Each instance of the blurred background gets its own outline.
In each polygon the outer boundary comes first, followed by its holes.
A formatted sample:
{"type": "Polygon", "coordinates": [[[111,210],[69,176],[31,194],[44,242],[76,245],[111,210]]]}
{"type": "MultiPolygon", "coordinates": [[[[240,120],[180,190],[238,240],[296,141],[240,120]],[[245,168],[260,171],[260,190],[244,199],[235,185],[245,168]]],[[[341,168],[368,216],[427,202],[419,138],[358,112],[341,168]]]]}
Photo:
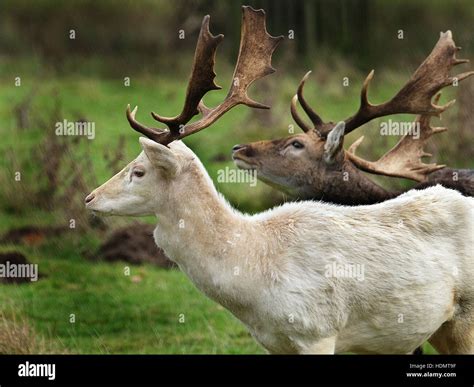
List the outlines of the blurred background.
{"type": "MultiPolygon", "coordinates": [[[[225,97],[238,51],[242,3],[266,10],[268,32],[286,37],[274,53],[273,64],[277,72],[257,82],[249,93],[257,100],[273,106],[268,112],[239,106],[228,113],[213,126],[185,140],[203,162],[220,190],[238,210],[254,213],[290,199],[260,182],[254,188],[244,183],[218,183],[217,171],[234,167],[229,154],[233,144],[286,136],[292,121],[288,105],[303,74],[313,71],[304,91],[312,105],[327,120],[341,120],[357,111],[361,84],[371,68],[377,70],[368,95],[373,104],[383,102],[395,94],[434,47],[441,31],[452,30],[455,42],[464,48],[458,57],[474,59],[474,3],[469,0],[442,1],[320,0],[267,0],[255,1],[183,0],[100,1],[2,0],[0,11],[0,161],[0,261],[38,263],[40,278],[37,282],[0,280],[0,353],[263,353],[247,332],[229,313],[197,292],[191,283],[155,248],[151,235],[154,219],[95,218],[86,213],[82,204],[86,194],[109,178],[140,152],[137,133],[130,129],[125,118],[126,104],[139,105],[138,119],[153,126],[150,110],[170,117],[180,112],[202,16],[211,14],[211,32],[226,35],[217,52],[216,74],[223,91],[209,93],[204,100],[212,107],[225,97]],[[95,138],[55,135],[55,125],[63,120],[94,123],[95,138]],[[344,77],[349,78],[349,86],[342,85],[344,77]]],[[[428,146],[433,161],[458,168],[474,168],[473,96],[474,82],[470,79],[443,91],[442,103],[456,97],[457,103],[442,115],[442,123],[450,131],[434,136],[428,146]]],[[[347,145],[365,133],[359,153],[370,160],[378,158],[398,140],[395,136],[378,136],[379,119],[348,135],[347,145]]],[[[413,185],[402,179],[375,178],[381,184],[392,190],[413,185]]],[[[473,66],[464,64],[454,71],[461,72],[473,66]]]]}

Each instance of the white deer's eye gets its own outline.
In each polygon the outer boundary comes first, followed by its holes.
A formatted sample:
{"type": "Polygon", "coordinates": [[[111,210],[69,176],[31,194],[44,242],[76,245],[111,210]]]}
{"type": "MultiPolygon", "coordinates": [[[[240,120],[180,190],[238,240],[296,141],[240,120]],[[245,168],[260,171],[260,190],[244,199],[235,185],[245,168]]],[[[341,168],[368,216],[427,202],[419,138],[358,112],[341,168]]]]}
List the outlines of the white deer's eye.
{"type": "Polygon", "coordinates": [[[145,175],[145,171],[141,169],[134,169],[132,172],[133,176],[138,177],[143,177],[145,175]]]}

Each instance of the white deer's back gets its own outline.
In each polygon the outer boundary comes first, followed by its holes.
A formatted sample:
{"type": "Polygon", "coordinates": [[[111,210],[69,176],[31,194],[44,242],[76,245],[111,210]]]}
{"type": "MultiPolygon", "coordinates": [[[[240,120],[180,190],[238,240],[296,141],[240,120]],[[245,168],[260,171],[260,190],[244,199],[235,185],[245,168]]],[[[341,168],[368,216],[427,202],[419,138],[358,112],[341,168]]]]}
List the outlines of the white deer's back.
{"type": "Polygon", "coordinates": [[[286,327],[288,336],[294,341],[304,342],[310,336],[330,336],[339,332],[338,350],[364,352],[409,351],[431,335],[442,324],[456,313],[457,299],[474,300],[474,291],[469,279],[474,277],[473,240],[474,199],[465,197],[454,191],[439,187],[434,187],[421,191],[412,191],[393,200],[370,206],[346,207],[310,202],[289,203],[253,218],[259,223],[263,223],[270,234],[276,233],[275,241],[280,244],[281,255],[261,258],[273,261],[264,263],[263,267],[271,267],[272,277],[267,288],[259,292],[262,296],[258,307],[265,310],[261,315],[273,314],[275,330],[286,327]],[[384,333],[377,339],[377,330],[384,333]]]}

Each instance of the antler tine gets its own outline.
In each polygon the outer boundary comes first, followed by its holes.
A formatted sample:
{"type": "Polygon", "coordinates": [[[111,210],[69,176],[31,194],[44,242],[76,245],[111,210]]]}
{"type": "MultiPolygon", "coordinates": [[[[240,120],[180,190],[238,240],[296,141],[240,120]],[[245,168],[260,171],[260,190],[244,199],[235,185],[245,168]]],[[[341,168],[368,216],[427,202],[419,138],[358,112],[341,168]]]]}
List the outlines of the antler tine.
{"type": "Polygon", "coordinates": [[[308,132],[313,128],[310,126],[302,119],[297,110],[296,102],[298,101],[298,95],[294,95],[291,101],[290,108],[291,114],[293,118],[297,124],[304,132],[308,132]]]}
{"type": "Polygon", "coordinates": [[[149,138],[157,142],[159,142],[162,137],[167,131],[163,129],[148,127],[138,122],[135,118],[136,113],[138,109],[137,105],[131,112],[130,107],[128,103],[126,111],[126,116],[132,128],[148,137],[149,138]]]}
{"type": "Polygon", "coordinates": [[[304,132],[308,132],[309,130],[313,130],[321,137],[326,137],[330,130],[334,127],[334,123],[330,122],[324,122],[320,116],[313,110],[307,102],[303,95],[304,87],[306,81],[311,73],[309,70],[305,75],[300,82],[297,90],[297,94],[293,97],[290,105],[290,109],[292,116],[297,124],[299,125],[304,132]],[[313,127],[308,126],[299,115],[297,112],[296,101],[298,101],[307,115],[310,119],[313,125],[313,127]]]}
{"type": "Polygon", "coordinates": [[[265,23],[265,12],[262,10],[255,10],[247,5],[242,7],[243,14],[242,19],[241,38],[238,58],[229,92],[223,102],[214,108],[208,108],[203,104],[199,104],[199,109],[204,113],[200,120],[184,126],[177,136],[171,136],[167,139],[167,143],[199,131],[209,126],[229,110],[234,107],[240,104],[255,108],[261,108],[268,109],[269,107],[253,100],[248,96],[247,92],[250,85],[257,80],[276,71],[271,65],[271,58],[274,51],[279,42],[283,39],[283,36],[275,37],[268,34],[265,23]]]}
{"type": "MultiPolygon", "coordinates": [[[[418,125],[420,131],[418,139],[409,134],[404,135],[395,146],[378,160],[374,162],[367,161],[355,155],[356,150],[362,141],[363,136],[356,141],[351,145],[346,153],[349,159],[359,168],[364,171],[376,174],[390,176],[406,178],[417,181],[424,181],[429,173],[444,168],[446,165],[428,164],[424,164],[420,158],[431,155],[425,152],[423,148],[427,140],[434,134],[446,131],[447,129],[443,127],[430,127],[431,114],[418,115],[413,125],[418,125]]],[[[436,104],[439,100],[440,94],[436,94],[434,101],[436,104]]]]}
{"type": "Polygon", "coordinates": [[[431,102],[432,97],[443,88],[452,84],[455,80],[460,81],[474,74],[474,71],[465,72],[455,76],[450,76],[449,72],[453,66],[470,61],[463,59],[457,59],[455,53],[461,48],[455,46],[450,30],[440,34],[440,38],[430,54],[414,73],[410,79],[390,101],[377,105],[373,105],[369,103],[367,95],[368,86],[373,77],[373,70],[368,74],[361,91],[361,104],[357,114],[345,120],[346,124],[345,135],[374,118],[393,114],[404,113],[428,115],[439,115],[453,104],[454,100],[440,106],[431,102]]]}
{"type": "Polygon", "coordinates": [[[360,101],[361,108],[363,109],[373,105],[368,101],[368,88],[370,83],[373,78],[375,71],[376,70],[372,69],[367,76],[363,83],[363,85],[361,90],[360,101]]]}
{"type": "Polygon", "coordinates": [[[298,100],[306,114],[307,114],[313,124],[316,128],[324,124],[323,120],[321,118],[309,105],[306,101],[303,95],[304,86],[306,81],[311,73],[311,71],[308,71],[302,79],[298,87],[297,92],[298,100]]]}
{"type": "Polygon", "coordinates": [[[127,109],[127,118],[133,128],[153,140],[159,142],[171,142],[173,137],[178,137],[182,127],[195,115],[198,114],[198,106],[202,98],[208,91],[221,89],[221,87],[215,84],[214,79],[216,75],[214,71],[215,56],[218,44],[222,41],[224,36],[221,34],[216,36],[212,35],[209,29],[210,16],[206,15],[203,19],[195,51],[192,69],[186,93],[184,106],[182,111],[178,116],[172,117],[164,117],[152,112],[152,116],[158,121],[163,123],[168,126],[169,130],[153,128],[147,127],[135,120],[136,107],[132,113],[129,107],[127,109]]]}

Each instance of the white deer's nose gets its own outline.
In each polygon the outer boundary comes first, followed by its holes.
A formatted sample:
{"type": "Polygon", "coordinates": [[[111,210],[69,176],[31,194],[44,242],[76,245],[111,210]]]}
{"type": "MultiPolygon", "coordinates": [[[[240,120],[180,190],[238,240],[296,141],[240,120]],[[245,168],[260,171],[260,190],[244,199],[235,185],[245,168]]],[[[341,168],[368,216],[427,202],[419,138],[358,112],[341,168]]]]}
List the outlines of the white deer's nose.
{"type": "Polygon", "coordinates": [[[93,193],[89,194],[85,199],[85,203],[88,204],[95,198],[95,194],[93,193]]]}

